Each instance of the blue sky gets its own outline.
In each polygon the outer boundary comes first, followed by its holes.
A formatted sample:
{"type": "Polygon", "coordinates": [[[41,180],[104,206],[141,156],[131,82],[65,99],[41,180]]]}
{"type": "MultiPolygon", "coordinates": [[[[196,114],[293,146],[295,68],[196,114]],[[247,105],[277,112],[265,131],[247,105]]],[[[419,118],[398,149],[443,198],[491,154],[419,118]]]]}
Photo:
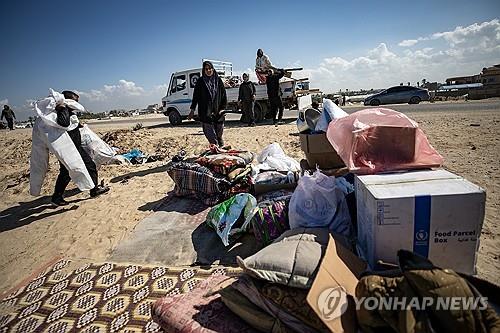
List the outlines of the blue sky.
{"type": "Polygon", "coordinates": [[[46,96],[50,87],[57,90],[74,89],[81,93],[81,102],[90,110],[101,111],[113,108],[134,108],[160,102],[172,71],[199,66],[202,57],[232,61],[237,72],[250,71],[254,66],[256,48],[263,48],[275,65],[282,67],[300,65],[306,69],[299,76],[311,78],[311,85],[328,92],[340,89],[380,88],[409,81],[413,83],[424,78],[430,81],[443,81],[448,76],[480,73],[481,68],[500,62],[500,1],[485,1],[271,1],[115,1],[3,1],[1,5],[0,38],[2,43],[0,77],[0,102],[9,104],[22,115],[29,115],[29,101],[46,96]]]}

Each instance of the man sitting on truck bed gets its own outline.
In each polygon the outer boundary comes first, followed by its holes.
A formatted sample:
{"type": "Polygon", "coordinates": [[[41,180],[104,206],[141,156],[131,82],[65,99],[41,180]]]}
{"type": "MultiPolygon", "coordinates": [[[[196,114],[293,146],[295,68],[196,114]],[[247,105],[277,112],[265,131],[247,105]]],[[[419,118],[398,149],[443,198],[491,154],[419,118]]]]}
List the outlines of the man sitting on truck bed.
{"type": "Polygon", "coordinates": [[[272,64],[269,57],[265,54],[264,53],[262,49],[258,49],[257,52],[255,71],[258,78],[259,84],[266,84],[266,79],[267,71],[270,69],[276,69],[272,64]]]}

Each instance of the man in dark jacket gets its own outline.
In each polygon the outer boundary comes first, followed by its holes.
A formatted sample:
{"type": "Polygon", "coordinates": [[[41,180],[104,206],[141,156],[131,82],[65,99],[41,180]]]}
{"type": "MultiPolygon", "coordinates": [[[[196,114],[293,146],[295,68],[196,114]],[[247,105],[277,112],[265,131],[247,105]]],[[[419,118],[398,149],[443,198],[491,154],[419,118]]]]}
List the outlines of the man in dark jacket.
{"type": "MultiPolygon", "coordinates": [[[[74,129],[67,132],[81,156],[84,163],[95,186],[94,188],[90,190],[90,196],[95,197],[109,191],[109,187],[98,185],[98,178],[97,167],[92,159],[82,147],[81,142],[80,125],[74,129]]],[[[64,192],[71,179],[68,171],[64,165],[60,162],[60,171],[56,181],[54,193],[53,193],[51,202],[57,206],[63,206],[69,203],[63,199],[64,192]]],[[[57,122],[60,126],[67,127],[72,123],[72,117],[75,119],[76,115],[71,108],[61,105],[56,107],[57,117],[57,122]]],[[[72,99],[78,102],[79,96],[75,93],[71,91],[62,91],[63,94],[66,99],[72,99]]]]}
{"type": "Polygon", "coordinates": [[[12,130],[14,129],[13,124],[14,123],[13,119],[16,119],[15,115],[13,111],[8,105],[4,105],[4,107],[1,114],[0,120],[1,120],[5,117],[6,120],[8,124],[9,129],[12,130]]]}
{"type": "Polygon", "coordinates": [[[192,119],[194,115],[194,111],[198,106],[198,117],[202,124],[202,128],[205,136],[210,144],[214,144],[220,147],[224,145],[223,137],[224,121],[225,115],[221,112],[226,108],[227,102],[227,96],[224,84],[217,74],[211,61],[204,61],[202,69],[202,77],[197,82],[194,89],[192,103],[190,109],[191,111],[187,119],[192,119]]]}
{"type": "Polygon", "coordinates": [[[279,81],[284,75],[285,73],[283,69],[278,69],[276,73],[269,69],[266,81],[267,91],[268,97],[270,104],[270,110],[273,117],[273,124],[276,125],[279,123],[282,123],[283,112],[284,108],[281,97],[281,92],[280,88],[279,81]]]}
{"type": "Polygon", "coordinates": [[[240,85],[239,89],[239,93],[238,102],[241,106],[244,118],[249,121],[248,126],[255,126],[255,116],[254,111],[255,97],[256,89],[254,83],[249,80],[249,75],[244,72],[243,77],[244,82],[240,85]]]}

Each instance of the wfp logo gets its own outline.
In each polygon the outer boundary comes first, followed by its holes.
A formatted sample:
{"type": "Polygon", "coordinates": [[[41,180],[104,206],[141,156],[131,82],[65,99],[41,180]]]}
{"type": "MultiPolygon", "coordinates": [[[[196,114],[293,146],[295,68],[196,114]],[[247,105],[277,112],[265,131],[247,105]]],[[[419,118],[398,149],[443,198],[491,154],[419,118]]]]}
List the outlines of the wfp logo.
{"type": "Polygon", "coordinates": [[[415,236],[417,241],[426,241],[428,238],[428,233],[426,231],[422,230],[421,230],[417,232],[415,236]]]}
{"type": "Polygon", "coordinates": [[[348,303],[347,300],[347,295],[344,288],[340,287],[336,287],[334,288],[328,288],[321,292],[318,299],[317,303],[321,316],[324,320],[329,321],[339,317],[346,311],[348,303]]]}

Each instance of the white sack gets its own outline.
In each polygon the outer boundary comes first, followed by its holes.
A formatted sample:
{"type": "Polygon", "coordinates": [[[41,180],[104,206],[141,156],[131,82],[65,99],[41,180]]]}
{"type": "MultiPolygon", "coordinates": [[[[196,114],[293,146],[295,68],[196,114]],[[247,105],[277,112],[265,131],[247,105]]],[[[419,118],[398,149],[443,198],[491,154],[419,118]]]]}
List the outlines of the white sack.
{"type": "Polygon", "coordinates": [[[63,95],[50,89],[50,96],[34,103],[34,108],[37,114],[32,133],[32,148],[30,160],[30,194],[37,196],[40,195],[41,189],[45,175],[48,169],[49,151],[53,153],[62,164],[68,169],[70,177],[80,190],[90,190],[95,186],[81,157],[67,131],[74,129],[78,126],[78,118],[75,116],[68,127],[63,127],[57,124],[57,114],[55,110],[56,105],[61,104],[69,105],[74,109],[81,111],[86,110],[78,102],[71,100],[65,100],[63,95]]]}
{"type": "Polygon", "coordinates": [[[300,171],[300,164],[294,159],[286,155],[279,143],[275,143],[271,144],[264,148],[262,152],[257,156],[257,160],[260,164],[255,167],[261,170],[271,170],[271,169],[279,171],[294,171],[292,172],[300,171]]]}
{"type": "Polygon", "coordinates": [[[101,165],[108,164],[112,160],[116,153],[113,149],[86,125],[84,125],[80,130],[82,142],[82,148],[87,152],[94,162],[98,169],[101,165]]]}

